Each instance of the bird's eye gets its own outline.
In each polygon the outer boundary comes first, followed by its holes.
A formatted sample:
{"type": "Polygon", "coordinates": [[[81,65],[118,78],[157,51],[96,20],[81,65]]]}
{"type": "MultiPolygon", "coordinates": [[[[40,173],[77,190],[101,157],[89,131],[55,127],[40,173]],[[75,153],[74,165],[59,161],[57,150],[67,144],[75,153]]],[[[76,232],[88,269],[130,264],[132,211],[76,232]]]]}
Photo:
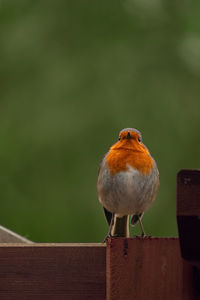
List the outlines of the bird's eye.
{"type": "Polygon", "coordinates": [[[119,135],[118,141],[119,140],[121,139],[119,135]]]}
{"type": "Polygon", "coordinates": [[[138,138],[138,142],[141,142],[141,138],[139,136],[138,138]]]}

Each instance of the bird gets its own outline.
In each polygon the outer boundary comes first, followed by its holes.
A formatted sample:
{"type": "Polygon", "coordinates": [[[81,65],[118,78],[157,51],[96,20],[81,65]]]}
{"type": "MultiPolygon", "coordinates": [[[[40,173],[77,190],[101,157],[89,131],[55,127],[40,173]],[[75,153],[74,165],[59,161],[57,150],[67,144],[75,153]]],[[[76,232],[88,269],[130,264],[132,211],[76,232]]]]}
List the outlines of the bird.
{"type": "Polygon", "coordinates": [[[120,131],[118,141],[110,147],[109,151],[104,156],[100,163],[97,181],[97,189],[98,199],[103,208],[104,212],[109,228],[105,241],[107,237],[129,237],[129,219],[130,217],[130,222],[133,227],[138,223],[140,224],[142,237],[146,236],[142,222],[142,218],[146,210],[151,207],[156,197],[159,185],[159,172],[155,161],[147,148],[142,141],[142,135],[137,129],[131,128],[125,128],[120,131]]]}

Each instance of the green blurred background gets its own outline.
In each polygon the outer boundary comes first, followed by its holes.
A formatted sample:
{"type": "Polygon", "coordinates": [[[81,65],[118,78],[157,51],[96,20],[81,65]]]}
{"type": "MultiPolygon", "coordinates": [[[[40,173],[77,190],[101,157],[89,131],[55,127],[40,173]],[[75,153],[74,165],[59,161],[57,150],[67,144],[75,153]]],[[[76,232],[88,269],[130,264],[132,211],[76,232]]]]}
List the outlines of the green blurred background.
{"type": "MultiPolygon", "coordinates": [[[[6,1],[0,3],[0,128],[0,223],[36,242],[95,242],[102,241],[107,231],[107,227],[101,207],[97,201],[96,186],[97,172],[100,159],[117,138],[120,130],[125,127],[135,127],[143,133],[143,140],[156,160],[160,171],[160,190],[155,204],[145,215],[143,221],[147,234],[159,236],[176,236],[176,174],[180,168],[198,168],[200,147],[199,137],[200,119],[200,33],[199,2],[158,0],[88,1],[6,1]]],[[[138,228],[133,232],[139,233],[138,228]]]]}

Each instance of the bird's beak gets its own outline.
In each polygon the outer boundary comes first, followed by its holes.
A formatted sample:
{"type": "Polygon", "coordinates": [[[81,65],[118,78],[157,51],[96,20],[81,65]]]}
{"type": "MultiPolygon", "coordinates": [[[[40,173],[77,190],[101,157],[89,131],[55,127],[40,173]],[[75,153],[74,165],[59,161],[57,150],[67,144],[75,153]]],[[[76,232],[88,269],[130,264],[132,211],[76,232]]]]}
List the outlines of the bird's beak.
{"type": "Polygon", "coordinates": [[[127,139],[130,139],[131,137],[130,132],[128,132],[127,135],[127,139]]]}

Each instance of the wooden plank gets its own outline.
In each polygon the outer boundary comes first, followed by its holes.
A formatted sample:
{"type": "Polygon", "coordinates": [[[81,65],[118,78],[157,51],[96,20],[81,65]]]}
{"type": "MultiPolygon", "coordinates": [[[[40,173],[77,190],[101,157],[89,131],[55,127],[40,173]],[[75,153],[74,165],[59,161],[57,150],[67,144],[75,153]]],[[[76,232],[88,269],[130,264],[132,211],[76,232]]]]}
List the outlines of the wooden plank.
{"type": "Polygon", "coordinates": [[[10,230],[0,225],[0,243],[31,243],[31,241],[25,238],[10,230]]]}
{"type": "Polygon", "coordinates": [[[107,243],[106,262],[107,267],[106,271],[107,275],[107,300],[116,300],[120,299],[127,300],[133,299],[142,300],[161,300],[175,300],[179,299],[184,300],[189,300],[194,299],[194,291],[192,267],[182,259],[180,253],[179,242],[177,238],[133,238],[129,239],[123,238],[118,238],[108,239],[107,243]]]}
{"type": "Polygon", "coordinates": [[[59,300],[70,299],[74,300],[85,299],[105,299],[105,287],[106,283],[105,270],[105,261],[106,247],[102,244],[13,244],[1,244],[0,249],[0,299],[9,300],[19,299],[22,300],[37,300],[54,299],[59,300]]]}
{"type": "Polygon", "coordinates": [[[200,170],[181,170],[177,176],[177,218],[179,235],[182,255],[183,258],[189,261],[193,262],[200,267],[200,205],[200,170]]]}

